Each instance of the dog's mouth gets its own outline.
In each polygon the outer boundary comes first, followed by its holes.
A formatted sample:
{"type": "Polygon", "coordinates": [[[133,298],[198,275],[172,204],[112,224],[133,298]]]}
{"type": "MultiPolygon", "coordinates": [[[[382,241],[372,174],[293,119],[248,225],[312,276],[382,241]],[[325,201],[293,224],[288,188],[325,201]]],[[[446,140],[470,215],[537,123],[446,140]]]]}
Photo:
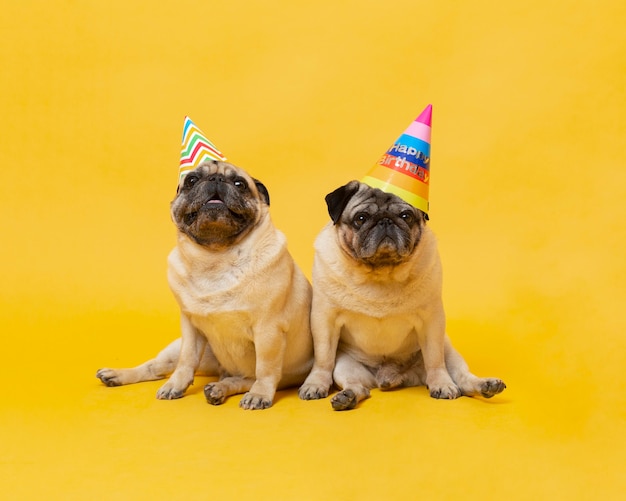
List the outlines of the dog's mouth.
{"type": "Polygon", "coordinates": [[[198,218],[199,212],[210,213],[216,210],[227,209],[225,202],[222,200],[218,194],[214,194],[205,201],[200,207],[193,211],[189,212],[183,216],[184,223],[188,226],[192,225],[198,218]]]}
{"type": "Polygon", "coordinates": [[[361,262],[373,267],[395,266],[403,262],[411,252],[412,250],[408,236],[403,235],[395,226],[388,225],[384,228],[378,227],[373,231],[369,233],[368,238],[364,239],[361,244],[355,250],[355,254],[361,262]]]}
{"type": "Polygon", "coordinates": [[[198,219],[202,215],[207,223],[229,220],[241,222],[247,220],[247,214],[244,206],[240,206],[237,204],[227,204],[218,193],[212,195],[199,206],[196,206],[194,209],[183,216],[183,221],[186,226],[192,226],[198,219]]]}
{"type": "Polygon", "coordinates": [[[216,193],[205,202],[202,206],[203,207],[211,208],[215,208],[219,206],[225,206],[224,202],[217,193],[216,193]]]}
{"type": "Polygon", "coordinates": [[[371,248],[372,256],[388,256],[395,256],[400,257],[403,249],[398,241],[390,236],[386,235],[381,238],[376,245],[371,248]]]}
{"type": "Polygon", "coordinates": [[[403,255],[398,252],[396,248],[388,247],[381,247],[374,254],[370,255],[361,256],[360,260],[369,266],[373,267],[396,266],[402,263],[405,259],[403,255]]]}
{"type": "Polygon", "coordinates": [[[385,252],[398,251],[402,245],[402,239],[395,227],[391,226],[387,226],[382,229],[371,233],[371,241],[370,243],[372,252],[376,252],[381,251],[385,252]]]}

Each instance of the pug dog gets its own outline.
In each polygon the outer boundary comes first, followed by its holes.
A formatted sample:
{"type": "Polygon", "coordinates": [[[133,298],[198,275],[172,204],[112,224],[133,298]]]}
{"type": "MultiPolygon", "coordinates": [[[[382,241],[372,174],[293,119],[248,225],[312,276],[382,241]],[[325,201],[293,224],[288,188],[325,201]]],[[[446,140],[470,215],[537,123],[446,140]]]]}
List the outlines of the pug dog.
{"type": "Polygon", "coordinates": [[[245,392],[239,406],[245,409],[264,409],[271,406],[277,389],[301,385],[313,364],[313,349],[310,325],[311,286],[288,252],[285,237],[272,223],[269,213],[269,194],[264,185],[231,163],[212,161],[202,164],[182,178],[171,206],[171,216],[177,228],[177,244],[168,257],[168,282],[181,310],[181,337],[162,350],[156,358],[133,368],[99,370],[96,375],[107,387],[171,377],[157,392],[157,399],[178,399],[193,382],[195,374],[220,377],[218,381],[207,384],[203,390],[208,402],[215,405],[222,404],[228,396],[245,392]]]}
{"type": "Polygon", "coordinates": [[[462,395],[490,397],[503,391],[506,386],[499,378],[478,378],[470,372],[463,358],[453,347],[445,331],[445,318],[442,300],[442,268],[434,235],[426,224],[427,215],[398,197],[354,180],[325,196],[331,220],[316,238],[313,272],[313,293],[311,319],[315,356],[314,367],[299,391],[300,398],[307,400],[327,397],[333,380],[340,390],[330,401],[335,410],[353,409],[361,400],[369,397],[371,388],[386,390],[402,386],[427,385],[431,398],[454,399],[462,395]]]}

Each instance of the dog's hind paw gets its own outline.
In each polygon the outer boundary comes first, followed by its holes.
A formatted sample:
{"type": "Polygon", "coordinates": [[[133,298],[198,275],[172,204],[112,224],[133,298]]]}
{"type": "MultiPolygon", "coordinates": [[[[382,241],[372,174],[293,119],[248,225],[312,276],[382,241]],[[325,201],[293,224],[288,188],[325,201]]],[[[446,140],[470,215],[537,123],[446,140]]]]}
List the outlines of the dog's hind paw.
{"type": "Polygon", "coordinates": [[[208,403],[215,405],[219,405],[223,404],[226,398],[219,383],[208,383],[204,388],[204,393],[208,403]]]}
{"type": "Polygon", "coordinates": [[[333,409],[338,411],[345,410],[349,410],[355,408],[357,401],[357,397],[354,391],[349,389],[345,389],[334,396],[331,400],[331,404],[333,409]]]}
{"type": "Polygon", "coordinates": [[[113,387],[120,386],[123,384],[120,380],[118,376],[118,372],[114,369],[102,368],[97,371],[96,377],[102,381],[102,383],[109,387],[113,387]]]}
{"type": "Polygon", "coordinates": [[[502,380],[494,378],[485,378],[480,386],[480,394],[486,398],[490,398],[497,394],[502,392],[506,388],[506,384],[502,380]]]}

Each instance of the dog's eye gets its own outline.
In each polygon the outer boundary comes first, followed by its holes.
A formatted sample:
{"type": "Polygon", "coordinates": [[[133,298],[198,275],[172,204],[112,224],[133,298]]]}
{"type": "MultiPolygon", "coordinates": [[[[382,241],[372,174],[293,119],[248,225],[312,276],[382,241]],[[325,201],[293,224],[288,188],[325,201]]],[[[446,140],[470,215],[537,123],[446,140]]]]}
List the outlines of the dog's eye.
{"type": "Polygon", "coordinates": [[[243,190],[247,189],[247,184],[244,180],[240,178],[236,178],[233,183],[235,187],[243,191],[243,190]]]}
{"type": "Polygon", "coordinates": [[[199,177],[193,174],[188,174],[185,178],[184,182],[184,186],[187,190],[188,189],[192,187],[198,182],[199,178],[199,177]]]}
{"type": "Polygon", "coordinates": [[[405,221],[409,225],[413,223],[414,219],[414,215],[410,212],[409,211],[405,211],[400,214],[401,219],[405,221]]]}
{"type": "Polygon", "coordinates": [[[364,213],[357,213],[353,219],[353,224],[356,228],[360,228],[369,218],[368,214],[364,213]]]}

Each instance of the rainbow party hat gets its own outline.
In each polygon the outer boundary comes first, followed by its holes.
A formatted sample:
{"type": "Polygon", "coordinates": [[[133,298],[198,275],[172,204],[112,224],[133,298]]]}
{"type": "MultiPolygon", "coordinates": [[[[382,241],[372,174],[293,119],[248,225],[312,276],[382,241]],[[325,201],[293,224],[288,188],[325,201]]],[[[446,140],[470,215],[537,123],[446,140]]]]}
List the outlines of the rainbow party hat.
{"type": "Polygon", "coordinates": [[[385,192],[395,194],[408,203],[428,214],[429,206],[430,154],[432,106],[428,105],[424,110],[387,151],[377,163],[361,181],[372,187],[378,188],[385,192]]]}
{"type": "Polygon", "coordinates": [[[179,174],[179,180],[190,171],[194,169],[202,162],[208,160],[226,161],[226,157],[216,148],[214,144],[205,137],[203,133],[190,118],[186,116],[184,122],[182,141],[182,147],[180,159],[179,174]]]}

